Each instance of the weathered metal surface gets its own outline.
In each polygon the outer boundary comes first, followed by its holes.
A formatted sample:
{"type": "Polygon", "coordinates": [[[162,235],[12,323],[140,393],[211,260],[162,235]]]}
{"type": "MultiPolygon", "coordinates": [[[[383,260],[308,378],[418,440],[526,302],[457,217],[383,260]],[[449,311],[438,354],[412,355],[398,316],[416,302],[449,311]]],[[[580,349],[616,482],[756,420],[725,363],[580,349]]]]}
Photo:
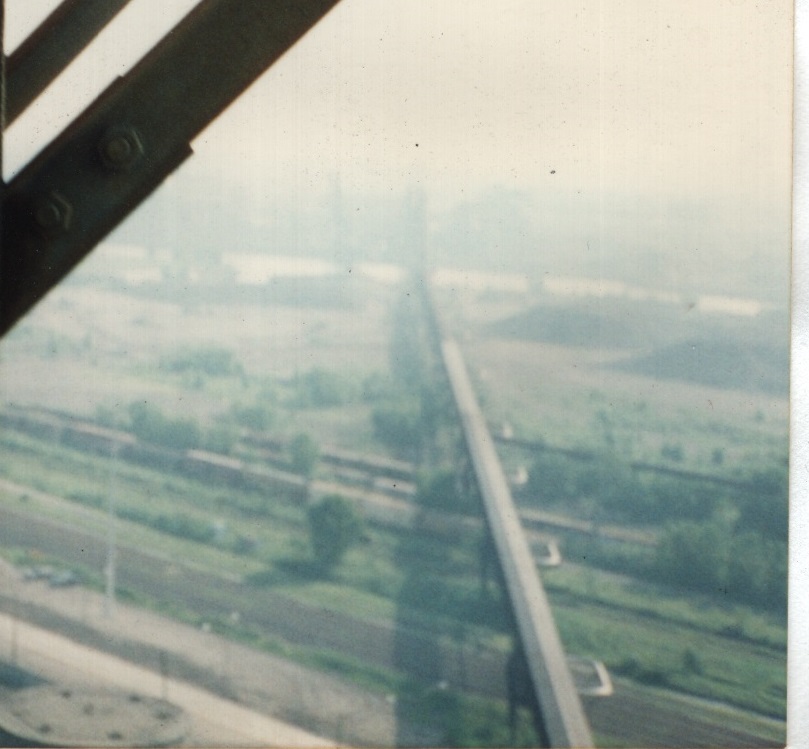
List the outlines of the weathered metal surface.
{"type": "Polygon", "coordinates": [[[64,0],[26,39],[7,59],[6,124],[13,122],[118,13],[130,0],[64,0]]]}
{"type": "Polygon", "coordinates": [[[73,267],[191,153],[189,142],[249,85],[336,4],[335,0],[203,0],[126,75],[115,82],[9,184],[3,204],[2,227],[3,272],[0,281],[0,335],[6,331],[73,267]]]}

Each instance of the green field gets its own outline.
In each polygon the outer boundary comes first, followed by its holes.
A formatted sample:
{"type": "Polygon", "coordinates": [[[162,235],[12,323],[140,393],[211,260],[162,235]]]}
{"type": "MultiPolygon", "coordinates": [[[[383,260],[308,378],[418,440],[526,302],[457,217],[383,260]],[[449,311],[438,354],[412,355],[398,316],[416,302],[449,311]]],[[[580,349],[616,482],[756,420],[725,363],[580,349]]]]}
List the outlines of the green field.
{"type": "MultiPolygon", "coordinates": [[[[299,432],[315,436],[318,443],[383,453],[372,419],[377,404],[419,411],[419,396],[392,386],[370,398],[370,378],[387,378],[391,313],[383,293],[375,295],[357,309],[271,307],[261,312],[251,305],[177,305],[113,291],[93,291],[70,286],[58,291],[4,343],[3,401],[57,408],[91,417],[103,412],[127,428],[131,402],[148,401],[170,417],[195,419],[205,435],[241,410],[260,406],[269,416],[268,433],[287,438],[299,432]],[[181,351],[226,350],[239,367],[223,375],[165,366],[181,351]],[[335,391],[311,391],[306,377],[319,370],[335,391]],[[118,310],[116,319],[96,314],[100,305],[118,310]]],[[[510,647],[507,619],[499,602],[480,599],[476,534],[460,533],[452,540],[366,526],[364,542],[352,549],[330,578],[312,576],[306,507],[285,497],[197,481],[173,473],[94,456],[7,430],[0,441],[0,476],[35,491],[1,491],[0,502],[104,534],[108,491],[114,485],[120,543],[161,553],[199,568],[238,576],[301,601],[364,620],[393,624],[402,621],[450,640],[459,630],[482,647],[505,651],[510,647]]],[[[535,342],[498,340],[475,334],[475,323],[487,310],[460,305],[458,319],[470,319],[470,337],[462,341],[487,416],[493,424],[509,421],[516,435],[558,446],[610,452],[625,461],[665,462],[682,469],[744,479],[751,469],[782,465],[786,451],[786,402],[770,395],[654,380],[607,368],[611,354],[535,342]]],[[[616,675],[642,686],[675,690],[781,720],[785,714],[785,615],[685,588],[656,584],[624,564],[619,575],[596,557],[542,573],[567,652],[603,660],[616,675]]],[[[334,654],[294,647],[263,634],[228,627],[225,633],[380,689],[394,688],[410,707],[435,721],[440,708],[453,719],[443,726],[448,740],[459,743],[504,744],[504,705],[451,692],[443,696],[401,677],[334,654]]],[[[457,434],[451,430],[435,439],[445,460],[457,447],[457,434]]],[[[602,745],[621,744],[614,735],[601,735],[602,745]]],[[[624,518],[599,517],[604,524],[625,524],[624,518]]],[[[625,558],[650,551],[629,548],[625,558]]],[[[160,605],[131,591],[145,605],[160,605]]],[[[193,612],[173,611],[173,615],[193,618],[193,612]]]]}

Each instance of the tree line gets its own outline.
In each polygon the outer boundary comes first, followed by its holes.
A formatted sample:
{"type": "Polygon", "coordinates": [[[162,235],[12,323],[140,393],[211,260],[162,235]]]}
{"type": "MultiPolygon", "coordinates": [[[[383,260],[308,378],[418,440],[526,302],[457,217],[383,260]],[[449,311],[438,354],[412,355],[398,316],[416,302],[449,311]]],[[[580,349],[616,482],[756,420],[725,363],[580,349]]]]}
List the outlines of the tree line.
{"type": "Polygon", "coordinates": [[[544,452],[535,460],[524,494],[525,500],[544,508],[562,508],[590,518],[595,523],[620,523],[661,528],[658,544],[651,558],[636,557],[623,563],[636,565],[626,571],[644,575],[662,583],[713,593],[758,606],[781,609],[786,606],[786,570],[788,522],[788,472],[786,466],[769,468],[750,473],[744,490],[664,476],[640,476],[625,462],[612,455],[603,455],[587,463],[544,452]]]}

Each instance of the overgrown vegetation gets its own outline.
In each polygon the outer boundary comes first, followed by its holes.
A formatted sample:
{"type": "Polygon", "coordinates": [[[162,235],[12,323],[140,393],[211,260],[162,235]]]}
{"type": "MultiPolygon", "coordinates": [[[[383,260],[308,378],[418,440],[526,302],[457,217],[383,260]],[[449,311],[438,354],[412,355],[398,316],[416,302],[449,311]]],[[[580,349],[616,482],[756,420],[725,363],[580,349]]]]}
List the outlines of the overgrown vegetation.
{"type": "Polygon", "coordinates": [[[232,351],[221,347],[210,346],[183,350],[161,357],[160,368],[170,373],[183,373],[190,372],[211,377],[224,377],[244,374],[244,370],[232,351]]]}
{"type": "Polygon", "coordinates": [[[339,563],[350,548],[360,543],[362,536],[362,522],[352,505],[340,495],[328,495],[310,508],[308,514],[311,545],[316,565],[321,572],[328,575],[339,563]]]}
{"type": "MultiPolygon", "coordinates": [[[[735,421],[658,418],[659,404],[615,399],[609,390],[564,383],[564,389],[541,396],[558,410],[570,444],[598,454],[590,463],[545,451],[531,468],[525,502],[594,524],[594,535],[565,538],[566,567],[543,572],[567,650],[603,659],[614,672],[643,684],[656,684],[778,716],[783,714],[783,695],[786,471],[767,456],[779,454],[777,419],[741,416],[735,421]],[[763,468],[746,479],[751,491],[737,493],[732,487],[631,470],[627,434],[647,429],[642,460],[665,461],[671,469],[715,470],[731,477],[745,463],[763,468]],[[640,526],[660,539],[656,547],[614,542],[597,534],[605,525],[640,526]],[[589,410],[609,414],[595,426],[589,410]],[[618,584],[605,568],[626,574],[618,584]],[[767,427],[767,440],[759,440],[759,430],[767,427]]],[[[258,492],[246,486],[216,486],[169,472],[119,464],[118,502],[125,538],[145,548],[160,548],[211,569],[224,569],[318,606],[379,622],[396,622],[430,632],[444,642],[463,637],[481,648],[506,648],[508,637],[500,598],[481,592],[476,538],[365,527],[362,539],[323,575],[315,574],[306,507],[279,494],[258,492]]],[[[455,421],[421,323],[412,321],[413,298],[394,311],[390,374],[349,374],[325,356],[313,359],[310,371],[249,377],[234,354],[196,351],[166,354],[158,383],[193,389],[197,381],[216,404],[212,414],[175,418],[153,404],[169,400],[141,398],[126,417],[109,411],[98,413],[107,425],[135,430],[141,439],[173,447],[201,446],[222,454],[232,451],[241,429],[282,435],[313,434],[324,445],[343,433],[353,449],[386,448],[392,455],[425,462],[416,491],[423,508],[474,513],[467,488],[459,485],[455,421]]],[[[11,479],[96,509],[101,528],[109,463],[45,443],[4,436],[0,470],[11,479]]],[[[394,687],[402,703],[422,698],[425,711],[439,704],[446,743],[504,743],[502,707],[480,704],[452,689],[421,684],[394,687]]],[[[67,519],[64,507],[44,504],[33,494],[14,498],[15,506],[67,519]]],[[[323,653],[318,664],[360,680],[363,669],[323,653]]],[[[547,428],[542,416],[520,402],[515,415],[535,431],[547,428]]],[[[522,402],[525,392],[497,382],[489,386],[489,397],[509,388],[522,402]]],[[[295,470],[311,476],[311,459],[300,459],[295,470]]]]}
{"type": "Polygon", "coordinates": [[[165,416],[161,410],[147,402],[136,401],[131,404],[128,410],[131,430],[140,440],[176,449],[196,448],[201,444],[202,432],[197,421],[191,418],[170,418],[165,416]]]}
{"type": "MultiPolygon", "coordinates": [[[[536,457],[524,495],[540,507],[572,509],[598,524],[655,525],[661,527],[659,543],[653,555],[629,560],[630,564],[622,565],[615,550],[606,562],[612,568],[701,592],[710,591],[723,597],[781,611],[786,608],[786,547],[788,500],[786,467],[753,473],[746,482],[737,486],[709,484],[703,481],[654,475],[640,476],[613,454],[601,455],[592,460],[576,459],[546,451],[536,457]]],[[[605,553],[592,548],[591,562],[605,561],[605,553]]]]}
{"type": "Polygon", "coordinates": [[[314,474],[319,457],[319,449],[316,442],[307,434],[298,434],[292,441],[289,448],[290,452],[290,464],[293,471],[310,479],[314,474]]]}

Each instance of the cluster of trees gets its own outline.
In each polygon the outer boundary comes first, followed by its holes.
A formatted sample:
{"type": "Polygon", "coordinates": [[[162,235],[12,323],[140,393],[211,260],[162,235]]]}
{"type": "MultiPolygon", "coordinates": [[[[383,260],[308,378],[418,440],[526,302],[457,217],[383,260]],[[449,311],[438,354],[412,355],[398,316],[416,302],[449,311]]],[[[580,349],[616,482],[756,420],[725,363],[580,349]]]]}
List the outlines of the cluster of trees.
{"type": "Polygon", "coordinates": [[[126,506],[118,509],[117,513],[119,517],[144,525],[166,534],[200,543],[215,543],[241,555],[249,555],[255,552],[257,544],[254,538],[241,534],[227,534],[225,524],[219,524],[181,512],[155,514],[137,507],[126,506]]]}
{"type": "Polygon", "coordinates": [[[203,347],[184,350],[162,357],[160,364],[161,369],[174,373],[182,373],[191,372],[212,377],[239,376],[244,375],[244,369],[231,351],[220,347],[203,347]]]}
{"type": "Polygon", "coordinates": [[[201,543],[210,543],[216,538],[216,529],[209,521],[194,517],[184,513],[160,514],[154,515],[146,511],[131,507],[125,507],[118,510],[118,515],[122,518],[146,525],[167,534],[201,543]]]}
{"type": "Polygon", "coordinates": [[[644,486],[627,463],[618,459],[612,453],[606,453],[588,461],[577,460],[563,455],[546,451],[539,455],[532,466],[524,492],[527,500],[543,507],[561,506],[582,509],[586,506],[597,516],[605,516],[639,524],[660,521],[673,515],[682,516],[683,509],[671,506],[665,482],[652,488],[644,486]]]}
{"type": "Polygon", "coordinates": [[[267,430],[275,423],[275,413],[267,406],[259,403],[249,404],[235,403],[231,406],[228,416],[229,420],[238,425],[257,432],[262,432],[267,430]]]}
{"type": "Polygon", "coordinates": [[[292,405],[299,408],[330,408],[340,406],[354,401],[357,396],[356,384],[350,379],[336,372],[319,367],[315,367],[307,372],[296,375],[293,382],[295,391],[292,400],[292,405]]]}
{"type": "Polygon", "coordinates": [[[412,405],[395,405],[391,406],[379,406],[372,411],[372,424],[375,438],[382,444],[395,456],[400,459],[414,461],[418,460],[422,450],[423,434],[420,410],[412,405]]]}
{"type": "Polygon", "coordinates": [[[140,440],[157,445],[179,450],[202,448],[221,454],[229,454],[238,440],[238,430],[231,419],[220,420],[207,430],[202,429],[196,419],[188,417],[173,418],[165,415],[161,409],[145,401],[134,401],[128,408],[129,424],[120,425],[128,429],[140,440]]]}
{"type": "Polygon", "coordinates": [[[188,449],[200,447],[203,434],[196,420],[189,418],[172,418],[165,416],[160,409],[144,401],[136,401],[129,406],[130,428],[137,438],[144,441],[176,449],[188,449]]]}
{"type": "Polygon", "coordinates": [[[755,605],[781,609],[786,605],[786,544],[788,528],[788,495],[786,466],[760,471],[750,476],[743,487],[724,487],[682,478],[635,474],[627,463],[608,454],[587,462],[548,452],[538,457],[532,469],[527,490],[530,497],[542,506],[573,506],[579,511],[589,511],[592,520],[664,526],[652,559],[634,572],[644,573],[658,581],[691,589],[716,593],[755,605]]]}
{"type": "Polygon", "coordinates": [[[785,610],[787,597],[788,474],[785,467],[756,473],[749,480],[744,492],[723,503],[710,519],[702,522],[684,521],[666,526],[657,549],[652,571],[658,580],[686,587],[718,592],[735,600],[779,610],[785,610]]]}
{"type": "Polygon", "coordinates": [[[436,464],[438,455],[440,430],[455,416],[447,386],[437,378],[438,363],[432,347],[421,295],[417,288],[402,294],[392,313],[390,364],[394,387],[387,390],[387,401],[378,402],[371,415],[375,437],[396,457],[417,462],[426,457],[436,464]]]}
{"type": "Polygon", "coordinates": [[[456,471],[451,469],[440,470],[420,473],[417,479],[416,501],[425,508],[448,512],[464,514],[477,512],[480,508],[475,490],[470,486],[464,486],[456,471]]]}
{"type": "Polygon", "coordinates": [[[719,519],[700,523],[689,521],[670,525],[663,531],[650,572],[656,581],[725,596],[729,599],[776,610],[784,610],[787,602],[787,550],[785,541],[774,538],[759,531],[743,530],[719,519]]]}
{"type": "Polygon", "coordinates": [[[337,567],[349,549],[361,542],[364,533],[362,520],[350,502],[340,495],[333,494],[325,497],[309,508],[308,516],[311,546],[315,564],[319,572],[328,575],[337,567]]]}
{"type": "Polygon", "coordinates": [[[307,478],[311,478],[314,474],[319,457],[319,448],[316,442],[307,434],[302,433],[293,438],[289,445],[290,461],[290,465],[293,471],[307,478]]]}
{"type": "Polygon", "coordinates": [[[690,520],[699,521],[709,520],[717,514],[730,512],[738,517],[740,527],[759,530],[786,538],[787,522],[787,468],[774,468],[752,474],[745,483],[745,488],[723,487],[703,481],[650,474],[641,475],[632,470],[631,466],[613,453],[605,453],[590,460],[581,460],[547,450],[537,456],[530,471],[528,482],[523,491],[526,500],[541,507],[562,507],[580,512],[589,511],[594,520],[620,521],[640,525],[690,520]]]}

